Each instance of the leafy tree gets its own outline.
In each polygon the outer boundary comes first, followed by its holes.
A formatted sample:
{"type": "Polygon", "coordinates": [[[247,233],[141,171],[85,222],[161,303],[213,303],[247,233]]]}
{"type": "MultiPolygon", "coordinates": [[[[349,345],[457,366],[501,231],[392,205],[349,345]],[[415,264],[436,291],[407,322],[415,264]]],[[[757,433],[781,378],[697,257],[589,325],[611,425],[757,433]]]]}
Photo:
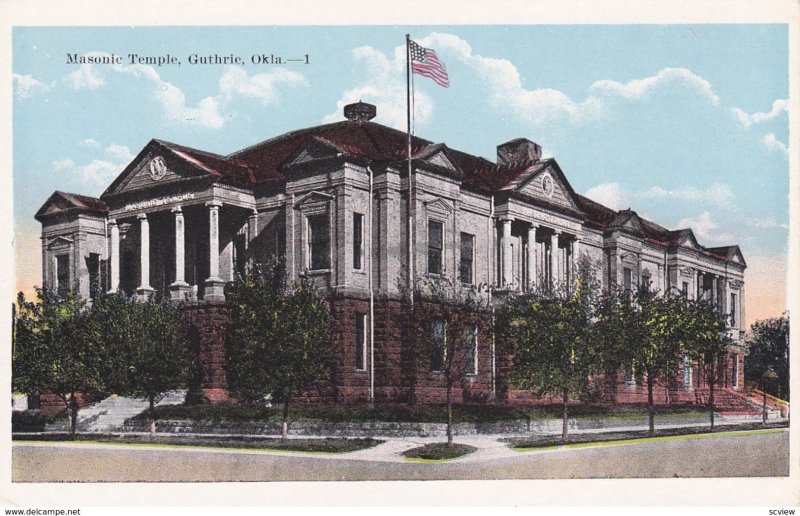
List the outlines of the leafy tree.
{"type": "Polygon", "coordinates": [[[67,413],[70,434],[75,435],[79,407],[77,393],[97,392],[103,390],[103,362],[108,350],[96,341],[88,338],[88,326],[84,302],[72,291],[61,297],[50,291],[37,289],[37,301],[27,301],[23,293],[18,294],[13,347],[12,367],[13,387],[16,391],[30,394],[49,391],[57,395],[63,402],[67,413]]]}
{"type": "Polygon", "coordinates": [[[726,322],[713,303],[706,300],[695,300],[686,302],[682,326],[685,353],[702,365],[701,372],[705,381],[709,387],[709,398],[708,405],[711,429],[714,429],[715,390],[719,377],[718,366],[721,358],[725,356],[728,346],[733,343],[726,333],[726,322]]]}
{"type": "Polygon", "coordinates": [[[300,282],[291,290],[285,290],[282,271],[278,264],[270,264],[236,283],[226,296],[233,308],[236,325],[226,351],[227,359],[228,382],[231,390],[248,400],[255,401],[270,394],[275,401],[283,403],[282,420],[282,434],[285,439],[288,433],[288,412],[291,399],[329,376],[334,357],[331,345],[330,315],[328,305],[308,283],[300,282]]]}
{"type": "Polygon", "coordinates": [[[415,369],[420,371],[429,370],[443,377],[446,393],[445,404],[447,427],[447,446],[453,445],[452,414],[452,396],[453,388],[459,381],[464,379],[467,372],[467,367],[474,367],[477,341],[476,333],[482,322],[488,319],[486,312],[487,305],[480,286],[462,286],[460,282],[444,276],[432,276],[417,280],[414,293],[414,303],[407,299],[406,308],[407,325],[411,338],[415,369]]]}
{"type": "Polygon", "coordinates": [[[153,435],[156,430],[156,419],[155,404],[169,391],[186,385],[189,366],[189,352],[176,309],[172,305],[138,301],[119,295],[101,298],[95,301],[88,314],[89,337],[110,352],[104,357],[104,371],[106,387],[118,393],[147,399],[149,403],[150,431],[153,435]]]}
{"type": "Polygon", "coordinates": [[[590,331],[593,300],[598,288],[590,269],[584,268],[578,278],[576,288],[571,292],[565,289],[545,289],[528,296],[510,300],[500,313],[498,319],[498,336],[511,354],[513,363],[509,378],[510,383],[517,388],[535,390],[540,394],[544,393],[562,396],[562,440],[568,439],[568,403],[571,395],[582,396],[587,392],[589,376],[598,370],[602,361],[598,359],[596,346],[590,331]]]}
{"type": "Polygon", "coordinates": [[[686,306],[686,300],[682,297],[658,294],[643,290],[636,294],[632,302],[638,309],[632,321],[632,331],[641,337],[628,340],[629,347],[626,354],[626,361],[631,365],[634,375],[639,379],[646,381],[648,397],[647,406],[649,433],[654,434],[654,386],[657,379],[666,379],[676,371],[682,355],[682,345],[685,339],[684,329],[688,326],[686,306]]]}
{"type": "Polygon", "coordinates": [[[781,399],[789,401],[789,316],[786,312],[780,318],[773,318],[757,321],[751,325],[750,333],[747,339],[748,350],[745,374],[746,380],[760,384],[763,392],[769,392],[781,399]],[[764,383],[765,375],[771,369],[774,374],[774,381],[764,383]]]}

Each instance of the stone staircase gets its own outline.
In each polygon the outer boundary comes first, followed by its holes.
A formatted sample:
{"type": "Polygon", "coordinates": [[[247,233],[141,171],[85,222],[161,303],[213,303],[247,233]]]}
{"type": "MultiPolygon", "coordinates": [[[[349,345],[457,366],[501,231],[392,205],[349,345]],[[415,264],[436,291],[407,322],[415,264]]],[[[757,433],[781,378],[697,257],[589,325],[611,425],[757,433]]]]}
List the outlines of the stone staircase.
{"type": "MultiPolygon", "coordinates": [[[[110,432],[122,429],[126,420],[138,415],[150,406],[146,399],[111,396],[99,402],[78,411],[77,432],[110,432]]],[[[186,396],[186,390],[169,391],[163,399],[158,402],[155,406],[183,404],[186,396]]],[[[60,420],[55,423],[48,425],[46,431],[62,432],[68,430],[67,420],[60,420]]]]}
{"type": "MultiPolygon", "coordinates": [[[[753,400],[743,393],[728,389],[715,389],[715,411],[721,415],[738,416],[746,416],[761,417],[763,413],[763,408],[761,403],[753,400]]],[[[696,390],[697,403],[701,405],[707,404],[711,392],[707,389],[696,390]]],[[[768,404],[768,419],[779,419],[781,416],[780,411],[776,410],[768,404]]]]}

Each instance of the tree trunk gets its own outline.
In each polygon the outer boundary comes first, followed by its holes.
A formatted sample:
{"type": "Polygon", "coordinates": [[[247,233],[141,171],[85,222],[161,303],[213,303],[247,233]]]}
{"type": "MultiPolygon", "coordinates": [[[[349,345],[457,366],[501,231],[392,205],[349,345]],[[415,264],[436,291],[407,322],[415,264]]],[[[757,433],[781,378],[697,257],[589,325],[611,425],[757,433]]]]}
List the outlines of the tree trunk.
{"type": "Polygon", "coordinates": [[[71,436],[74,435],[73,426],[70,398],[65,396],[62,399],[64,403],[65,408],[65,412],[67,417],[68,432],[71,436]]]}
{"type": "Polygon", "coordinates": [[[150,422],[150,434],[151,438],[155,436],[156,430],[156,419],[155,408],[154,395],[149,395],[149,412],[151,421],[150,422]]]}
{"type": "Polygon", "coordinates": [[[653,397],[654,381],[652,375],[648,373],[647,377],[648,399],[647,405],[648,425],[648,431],[651,436],[654,434],[654,395],[653,397]]]}
{"type": "Polygon", "coordinates": [[[562,418],[562,441],[566,442],[568,438],[568,389],[564,388],[562,391],[563,411],[562,418]]]}
{"type": "Polygon", "coordinates": [[[709,395],[709,405],[710,427],[713,431],[715,424],[715,417],[714,413],[715,407],[715,386],[716,380],[715,373],[716,373],[714,360],[710,366],[709,386],[710,390],[709,395]]]}
{"type": "Polygon", "coordinates": [[[452,405],[451,400],[452,384],[449,380],[447,383],[446,395],[447,437],[447,442],[448,446],[452,445],[453,441],[452,420],[452,405]]]}
{"type": "Polygon", "coordinates": [[[287,439],[288,435],[288,418],[289,400],[287,396],[287,399],[284,401],[282,413],[282,439],[287,439]]]}
{"type": "Polygon", "coordinates": [[[765,388],[765,383],[762,379],[761,388],[763,396],[762,411],[762,422],[765,426],[768,418],[767,405],[767,394],[765,388]]]}
{"type": "Polygon", "coordinates": [[[70,422],[69,427],[71,436],[74,437],[77,429],[78,404],[74,392],[70,393],[68,417],[70,422]]]}

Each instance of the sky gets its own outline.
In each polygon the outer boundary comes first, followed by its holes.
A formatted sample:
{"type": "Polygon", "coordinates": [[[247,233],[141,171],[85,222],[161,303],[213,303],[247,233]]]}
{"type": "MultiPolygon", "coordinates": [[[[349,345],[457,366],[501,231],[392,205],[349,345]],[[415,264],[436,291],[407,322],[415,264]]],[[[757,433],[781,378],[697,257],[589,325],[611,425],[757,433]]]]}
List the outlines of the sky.
{"type": "Polygon", "coordinates": [[[342,106],[360,99],[377,105],[376,122],[406,130],[405,33],[423,46],[434,49],[449,72],[450,88],[442,88],[429,79],[415,76],[415,135],[495,161],[496,145],[521,136],[541,144],[545,155],[556,159],[575,191],[615,209],[629,208],[670,229],[691,227],[702,246],[740,245],[747,262],[745,300],[746,322],[780,315],[786,308],[786,268],[789,216],[788,103],[788,27],[782,24],[594,25],[178,27],[15,27],[12,34],[13,132],[13,182],[16,289],[28,292],[41,283],[40,226],[32,216],[55,189],[98,196],[153,137],[224,155],[288,131],[343,119],[342,106]],[[68,55],[99,57],[120,56],[120,64],[71,64],[68,55]],[[191,56],[241,57],[241,64],[191,64],[191,56]],[[145,60],[131,61],[131,56],[173,59],[172,65],[145,60]],[[272,63],[271,56],[301,61],[272,63]]]}

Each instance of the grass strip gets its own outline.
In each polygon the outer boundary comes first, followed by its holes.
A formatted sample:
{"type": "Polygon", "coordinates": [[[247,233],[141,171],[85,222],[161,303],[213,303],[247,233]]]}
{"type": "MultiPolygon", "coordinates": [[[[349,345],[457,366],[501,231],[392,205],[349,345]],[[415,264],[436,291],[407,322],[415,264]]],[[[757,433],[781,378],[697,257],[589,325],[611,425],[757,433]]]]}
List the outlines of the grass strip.
{"type": "Polygon", "coordinates": [[[417,447],[404,451],[402,454],[406,460],[414,462],[423,462],[427,463],[442,462],[455,459],[474,452],[478,449],[472,446],[455,443],[451,444],[443,443],[432,443],[417,447]]]}

